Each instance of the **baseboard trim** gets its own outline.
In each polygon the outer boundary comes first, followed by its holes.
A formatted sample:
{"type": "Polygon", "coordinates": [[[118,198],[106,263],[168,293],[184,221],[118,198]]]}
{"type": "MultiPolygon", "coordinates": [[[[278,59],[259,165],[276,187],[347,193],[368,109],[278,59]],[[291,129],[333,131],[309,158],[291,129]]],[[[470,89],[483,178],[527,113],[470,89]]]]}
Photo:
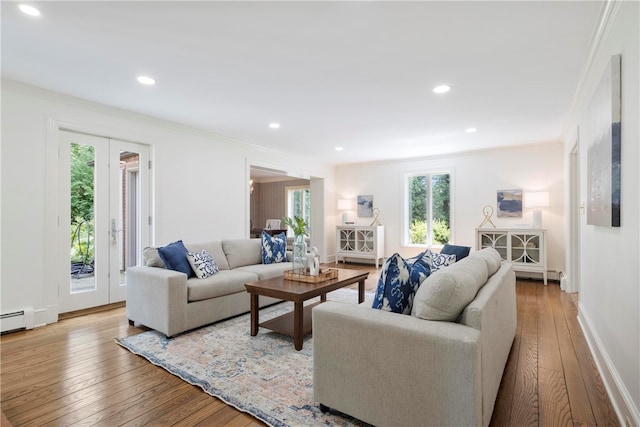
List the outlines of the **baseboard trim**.
{"type": "Polygon", "coordinates": [[[606,390],[608,394],[621,426],[640,426],[640,413],[612,362],[599,336],[593,327],[593,325],[583,307],[581,303],[578,306],[578,321],[591,353],[606,390]]]}

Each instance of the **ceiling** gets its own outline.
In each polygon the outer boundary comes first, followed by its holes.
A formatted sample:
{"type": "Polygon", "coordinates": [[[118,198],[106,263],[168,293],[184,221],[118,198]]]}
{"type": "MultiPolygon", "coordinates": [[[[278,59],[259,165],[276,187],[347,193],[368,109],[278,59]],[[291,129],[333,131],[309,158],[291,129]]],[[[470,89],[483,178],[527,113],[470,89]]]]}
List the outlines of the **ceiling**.
{"type": "Polygon", "coordinates": [[[317,2],[111,1],[29,2],[43,13],[38,18],[21,14],[15,2],[2,1],[2,77],[131,111],[165,119],[271,149],[306,155],[334,164],[438,155],[505,146],[558,141],[570,113],[574,94],[587,60],[603,1],[575,1],[317,2]],[[154,86],[141,86],[135,78],[143,73],[157,79],[154,86]],[[447,94],[434,94],[432,88],[443,83],[452,87],[447,94]],[[271,122],[281,123],[278,129],[268,128],[271,122]],[[473,126],[475,133],[464,132],[473,126]]]}

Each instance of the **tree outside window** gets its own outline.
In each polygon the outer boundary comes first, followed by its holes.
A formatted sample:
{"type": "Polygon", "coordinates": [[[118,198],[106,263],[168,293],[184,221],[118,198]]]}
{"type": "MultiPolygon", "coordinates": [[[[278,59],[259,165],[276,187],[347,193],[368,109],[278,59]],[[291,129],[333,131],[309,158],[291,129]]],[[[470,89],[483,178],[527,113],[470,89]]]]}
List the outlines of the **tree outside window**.
{"type": "Polygon", "coordinates": [[[407,195],[408,243],[414,245],[442,245],[449,242],[451,233],[450,213],[450,174],[441,172],[410,175],[406,178],[407,195]]]}
{"type": "Polygon", "coordinates": [[[304,218],[309,230],[310,222],[310,191],[308,186],[302,187],[286,187],[287,197],[287,216],[291,218],[298,216],[304,218]]]}
{"type": "Polygon", "coordinates": [[[71,143],[70,148],[70,179],[70,210],[71,214],[70,221],[71,261],[86,265],[94,258],[94,170],[95,150],[93,146],[71,143]]]}

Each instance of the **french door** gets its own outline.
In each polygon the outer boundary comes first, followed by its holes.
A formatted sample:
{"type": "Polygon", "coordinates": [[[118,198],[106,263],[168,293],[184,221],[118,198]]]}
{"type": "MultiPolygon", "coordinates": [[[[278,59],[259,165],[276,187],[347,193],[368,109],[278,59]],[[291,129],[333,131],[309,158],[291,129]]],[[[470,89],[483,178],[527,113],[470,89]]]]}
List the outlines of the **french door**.
{"type": "Polygon", "coordinates": [[[59,141],[59,213],[58,256],[60,268],[58,276],[59,292],[59,312],[63,313],[123,301],[126,297],[126,270],[140,261],[143,248],[149,244],[149,146],[91,135],[61,130],[59,141]]]}

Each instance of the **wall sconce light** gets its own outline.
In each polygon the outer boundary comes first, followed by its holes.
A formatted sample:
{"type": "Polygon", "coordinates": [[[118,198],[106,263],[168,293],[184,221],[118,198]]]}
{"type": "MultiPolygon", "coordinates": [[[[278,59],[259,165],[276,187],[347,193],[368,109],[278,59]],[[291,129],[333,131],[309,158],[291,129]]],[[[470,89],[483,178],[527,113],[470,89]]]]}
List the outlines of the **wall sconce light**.
{"type": "MultiPolygon", "coordinates": [[[[525,207],[530,208],[541,208],[549,206],[549,192],[529,192],[524,194],[524,201],[525,207]]],[[[533,223],[532,227],[537,229],[542,228],[542,214],[540,209],[534,209],[532,215],[533,213],[533,223]]]]}
{"type": "Polygon", "coordinates": [[[250,187],[250,194],[252,194],[254,190],[253,179],[250,179],[249,183],[250,187]]]}
{"type": "Polygon", "coordinates": [[[342,224],[346,224],[348,221],[348,212],[352,210],[352,200],[350,199],[339,199],[338,202],[338,210],[342,211],[342,224]]]}

